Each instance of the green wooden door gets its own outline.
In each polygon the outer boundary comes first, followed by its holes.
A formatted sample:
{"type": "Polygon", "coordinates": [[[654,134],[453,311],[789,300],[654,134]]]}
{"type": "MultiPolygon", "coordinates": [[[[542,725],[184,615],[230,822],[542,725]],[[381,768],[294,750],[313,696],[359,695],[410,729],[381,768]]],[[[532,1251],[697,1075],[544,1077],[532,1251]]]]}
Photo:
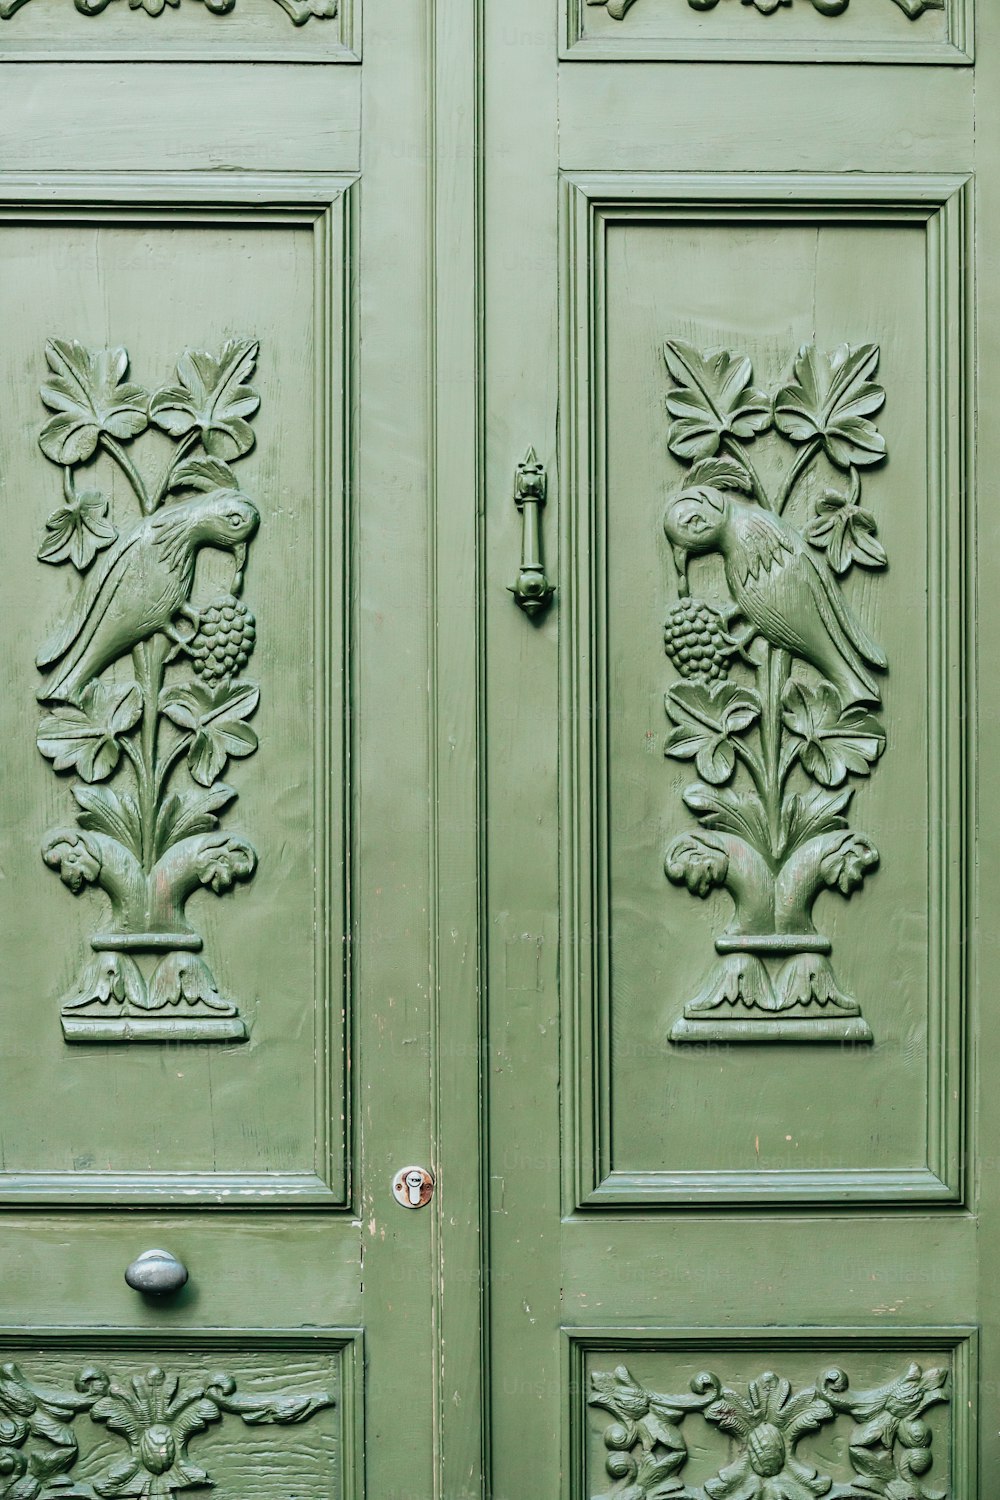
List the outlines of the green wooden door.
{"type": "Polygon", "coordinates": [[[4,1045],[0,1059],[0,1498],[11,1500],[216,1494],[258,1500],[605,1500],[987,1500],[1000,1480],[995,1091],[976,1069],[992,1044],[994,637],[990,494],[998,323],[990,269],[998,228],[999,16],[979,0],[533,0],[417,6],[400,0],[0,1],[0,472],[5,792],[0,838],[4,1045]]]}
{"type": "MultiPolygon", "coordinates": [[[[0,1171],[0,1492],[4,1497],[217,1495],[290,1500],[429,1494],[442,1462],[434,1330],[443,1320],[434,1264],[453,1240],[438,1200],[411,1212],[393,1198],[393,1178],[406,1167],[439,1171],[438,923],[455,924],[432,859],[429,523],[433,415],[424,399],[434,323],[427,302],[432,217],[423,144],[428,139],[426,19],[396,2],[368,7],[363,65],[361,5],[240,0],[235,6],[31,4],[0,8],[0,303],[2,310],[0,482],[7,537],[2,613],[6,793],[2,821],[4,998],[0,1171]],[[126,1267],[158,1249],[188,1270],[184,1288],[150,1293],[126,1284],[126,1267]]],[[[465,1062],[447,1105],[476,1103],[476,1070],[465,1062]]],[[[131,1273],[176,1280],[184,1273],[159,1256],[131,1273]]]]}
{"type": "Polygon", "coordinates": [[[898,0],[579,3],[548,7],[487,7],[484,201],[487,446],[488,698],[485,730],[489,868],[492,1447],[495,1495],[733,1500],[994,1495],[998,1489],[995,1090],[977,1095],[977,1061],[991,1049],[991,944],[995,821],[991,410],[998,326],[991,271],[996,218],[997,7],[898,0]],[[512,470],[530,441],[549,472],[542,545],[557,595],[539,624],[505,602],[519,533],[512,470]]]}

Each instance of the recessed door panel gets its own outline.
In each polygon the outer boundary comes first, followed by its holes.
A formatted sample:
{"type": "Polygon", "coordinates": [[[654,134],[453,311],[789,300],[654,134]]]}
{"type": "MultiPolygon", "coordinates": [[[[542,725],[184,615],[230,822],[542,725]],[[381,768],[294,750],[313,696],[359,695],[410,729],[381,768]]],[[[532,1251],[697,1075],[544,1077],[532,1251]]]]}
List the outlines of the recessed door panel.
{"type": "Polygon", "coordinates": [[[958,1157],[942,1148],[956,1118],[962,996],[963,746],[958,715],[965,663],[960,607],[962,595],[963,279],[941,246],[962,243],[963,188],[946,180],[926,185],[927,206],[907,204],[905,183],[871,185],[838,202],[841,183],[812,181],[803,202],[774,205],[762,180],[746,186],[763,204],[729,211],[699,182],[699,206],[683,205],[683,183],[615,198],[615,180],[570,186],[571,211],[592,212],[591,279],[578,278],[577,355],[597,351],[589,370],[571,372],[581,394],[571,536],[578,608],[570,669],[578,699],[574,794],[567,813],[580,831],[579,905],[573,915],[578,1025],[596,998],[597,1024],[589,1034],[599,1094],[580,1093],[581,1128],[599,1163],[594,1202],[750,1195],[947,1197],[961,1191],[958,1157]],[[863,1080],[869,1104],[864,1112],[844,1108],[863,1080]]]}
{"type": "Polygon", "coordinates": [[[3,712],[10,769],[26,797],[7,827],[5,861],[12,876],[4,926],[11,968],[3,1155],[9,1192],[25,1195],[179,1192],[247,1202],[264,1192],[337,1203],[346,1190],[344,898],[349,792],[343,781],[345,474],[338,419],[344,397],[340,365],[349,337],[340,289],[346,272],[345,200],[332,184],[324,199],[263,218],[253,201],[192,210],[169,222],[141,203],[7,216],[0,228],[6,307],[8,599],[16,602],[3,712]],[[172,1066],[164,1066],[163,1044],[185,1043],[172,1066]],[[36,292],[26,308],[18,288],[29,273],[36,292]],[[50,1101],[43,1128],[28,1100],[50,1101]]]}

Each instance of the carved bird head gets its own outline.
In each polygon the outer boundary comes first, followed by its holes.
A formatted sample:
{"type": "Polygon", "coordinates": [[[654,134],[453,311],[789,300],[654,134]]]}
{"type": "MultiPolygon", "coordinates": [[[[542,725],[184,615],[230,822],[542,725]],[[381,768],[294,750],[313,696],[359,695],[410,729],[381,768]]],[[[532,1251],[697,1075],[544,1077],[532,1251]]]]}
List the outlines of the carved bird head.
{"type": "Polygon", "coordinates": [[[687,569],[689,555],[697,555],[718,549],[720,538],[727,524],[729,508],[726,493],[710,485],[696,485],[683,489],[669,505],[664,518],[664,530],[671,543],[682,596],[688,592],[687,569]]]}
{"type": "Polygon", "coordinates": [[[153,523],[156,541],[167,561],[173,565],[184,557],[189,557],[198,546],[207,545],[231,551],[235,556],[237,570],[232,592],[239,594],[248,545],[258,529],[260,518],[255,505],[241,492],[231,489],[219,489],[167,507],[157,513],[153,523]]]}
{"type": "Polygon", "coordinates": [[[695,555],[715,550],[726,525],[728,514],[728,502],[725,493],[711,486],[692,486],[681,491],[669,505],[664,520],[664,530],[673,546],[695,555]]]}

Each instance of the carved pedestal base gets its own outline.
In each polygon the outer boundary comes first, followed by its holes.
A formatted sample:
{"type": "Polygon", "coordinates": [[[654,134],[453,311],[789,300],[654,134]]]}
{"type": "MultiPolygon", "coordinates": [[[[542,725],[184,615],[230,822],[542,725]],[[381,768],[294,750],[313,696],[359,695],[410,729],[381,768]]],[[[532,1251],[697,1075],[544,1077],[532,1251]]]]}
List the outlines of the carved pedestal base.
{"type": "Polygon", "coordinates": [[[131,1013],[114,1016],[88,1015],[62,1016],[62,1029],[66,1042],[122,1042],[127,1043],[173,1041],[203,1042],[208,1041],[244,1041],[247,1037],[247,1027],[240,1017],[220,1018],[197,1016],[144,1016],[131,1013]]]}
{"type": "Polygon", "coordinates": [[[750,1042],[823,1042],[865,1044],[873,1042],[871,1029],[863,1017],[825,1018],[790,1017],[766,1018],[759,1013],[739,1012],[729,1016],[689,1018],[685,1015],[675,1023],[670,1033],[670,1040],[676,1043],[720,1042],[729,1043],[750,1042]]]}
{"type": "Polygon", "coordinates": [[[63,998],[61,1021],[66,1042],[209,1042],[246,1040],[249,1032],[235,1005],[219,993],[211,971],[196,951],[202,944],[197,935],[177,933],[133,933],[129,934],[101,934],[93,939],[94,956],[87,964],[75,990],[63,998]],[[141,968],[135,954],[147,953],[141,968]]]}
{"type": "Polygon", "coordinates": [[[688,1003],[669,1034],[673,1042],[800,1042],[871,1043],[874,1037],[856,1002],[840,990],[829,961],[830,941],[819,934],[770,934],[725,935],[715,940],[719,958],[698,995],[688,1003]]]}

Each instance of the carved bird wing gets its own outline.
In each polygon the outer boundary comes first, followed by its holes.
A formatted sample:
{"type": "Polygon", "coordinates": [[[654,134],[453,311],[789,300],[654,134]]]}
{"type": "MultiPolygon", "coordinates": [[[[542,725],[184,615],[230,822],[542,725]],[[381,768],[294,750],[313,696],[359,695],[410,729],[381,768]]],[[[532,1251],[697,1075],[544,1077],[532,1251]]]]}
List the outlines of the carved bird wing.
{"type": "Polygon", "coordinates": [[[832,638],[837,639],[838,629],[834,628],[833,621],[862,658],[877,667],[885,669],[888,664],[885,652],[868,632],[848,605],[824,564],[818,562],[803,549],[802,555],[819,587],[814,586],[812,590],[825,625],[832,638]]]}
{"type": "Polygon", "coordinates": [[[89,623],[91,635],[105,614],[127,571],[126,555],[144,531],[141,524],[103,553],[87,579],[67,617],[61,622],[57,630],[39,650],[35,664],[41,669],[52,665],[66,655],[89,623]]]}
{"type": "Polygon", "coordinates": [[[745,583],[748,578],[757,579],[762,572],[769,572],[775,565],[784,566],[794,555],[794,546],[785,536],[781,527],[765,512],[745,505],[740,516],[738,527],[738,536],[743,555],[739,563],[740,582],[745,583]]]}

